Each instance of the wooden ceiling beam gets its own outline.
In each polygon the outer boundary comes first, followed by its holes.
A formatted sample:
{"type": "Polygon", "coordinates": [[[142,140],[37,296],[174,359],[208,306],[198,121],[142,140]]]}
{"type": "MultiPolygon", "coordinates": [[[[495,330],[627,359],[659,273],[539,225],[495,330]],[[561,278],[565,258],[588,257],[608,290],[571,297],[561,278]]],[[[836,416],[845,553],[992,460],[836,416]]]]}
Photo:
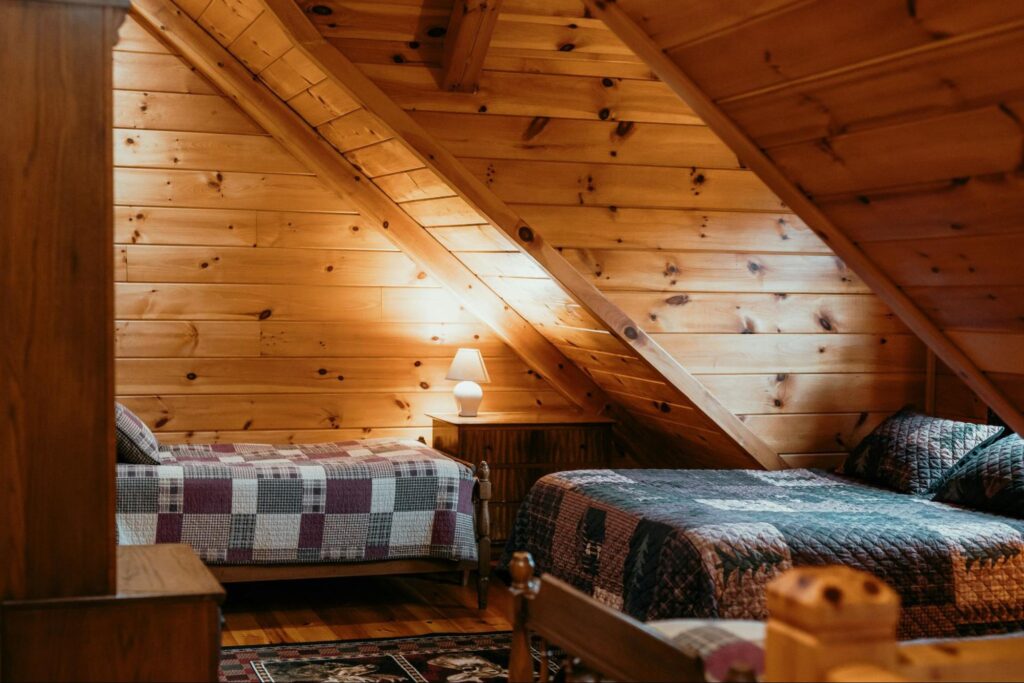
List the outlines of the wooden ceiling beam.
{"type": "Polygon", "coordinates": [[[897,316],[998,415],[1016,432],[1024,432],[1024,416],[987,376],[859,247],[834,225],[824,212],[785,175],[765,153],[650,37],[619,4],[612,0],[583,0],[592,16],[600,19],[652,69],[738,156],[774,192],[890,307],[897,316]]]}
{"type": "Polygon", "coordinates": [[[475,92],[478,87],[483,65],[499,15],[502,0],[456,0],[452,12],[446,34],[442,59],[442,87],[446,90],[462,92],[475,92]]]}
{"type": "MultiPolygon", "coordinates": [[[[621,309],[613,303],[536,231],[374,83],[335,47],[323,39],[293,0],[262,0],[311,61],[377,118],[395,138],[403,141],[420,159],[423,165],[435,173],[479,214],[505,233],[578,303],[605,326],[612,334],[714,423],[734,447],[728,451],[718,453],[720,466],[761,466],[771,470],[787,467],[777,453],[762,440],[621,309]]],[[[702,464],[712,465],[709,457],[702,464]]]]}
{"type": "MultiPolygon", "coordinates": [[[[364,218],[380,227],[393,243],[454,295],[460,303],[487,325],[554,388],[573,404],[590,413],[603,412],[608,404],[607,396],[592,380],[450,252],[446,249],[360,171],[346,160],[284,102],[200,26],[169,0],[133,0],[134,16],[160,36],[254,120],[319,177],[324,184],[355,205],[364,218]]],[[[312,34],[298,33],[299,41],[321,40],[314,30],[312,34]]],[[[296,31],[304,31],[303,23],[296,22],[296,31]]],[[[286,30],[292,26],[284,21],[286,30]]],[[[300,11],[298,19],[305,21],[300,11]]]]}

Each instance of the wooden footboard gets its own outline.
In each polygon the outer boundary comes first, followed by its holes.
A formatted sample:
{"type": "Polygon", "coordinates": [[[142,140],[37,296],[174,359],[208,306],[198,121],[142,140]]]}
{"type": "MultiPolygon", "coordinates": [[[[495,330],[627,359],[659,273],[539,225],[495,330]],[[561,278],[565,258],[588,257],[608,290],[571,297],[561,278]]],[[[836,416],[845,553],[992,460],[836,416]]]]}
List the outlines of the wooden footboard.
{"type": "MultiPolygon", "coordinates": [[[[839,681],[858,682],[907,681],[1024,681],[1024,636],[964,640],[952,639],[922,643],[901,643],[896,640],[900,597],[890,586],[866,573],[845,567],[812,567],[792,569],[769,585],[764,681],[839,681]]],[[[561,664],[565,681],[704,681],[702,664],[641,623],[609,608],[552,576],[534,577],[533,562],[528,553],[516,553],[510,566],[514,633],[509,666],[509,683],[531,683],[536,679],[530,637],[542,638],[542,654],[550,643],[567,653],[561,664]]],[[[753,680],[749,669],[735,668],[725,680],[753,680]]],[[[543,656],[538,680],[548,681],[548,665],[543,656]]]]}

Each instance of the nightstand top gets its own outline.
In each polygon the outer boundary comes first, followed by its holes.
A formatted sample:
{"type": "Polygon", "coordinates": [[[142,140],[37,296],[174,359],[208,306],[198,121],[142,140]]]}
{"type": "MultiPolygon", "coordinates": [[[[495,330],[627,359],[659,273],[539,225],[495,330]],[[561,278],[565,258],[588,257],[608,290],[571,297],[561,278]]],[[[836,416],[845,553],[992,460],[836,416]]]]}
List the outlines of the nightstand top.
{"type": "Polygon", "coordinates": [[[604,416],[589,415],[577,412],[560,410],[544,410],[540,411],[516,412],[482,412],[476,417],[464,417],[454,413],[427,413],[428,417],[455,425],[541,425],[564,424],[613,424],[614,420],[604,416]]]}

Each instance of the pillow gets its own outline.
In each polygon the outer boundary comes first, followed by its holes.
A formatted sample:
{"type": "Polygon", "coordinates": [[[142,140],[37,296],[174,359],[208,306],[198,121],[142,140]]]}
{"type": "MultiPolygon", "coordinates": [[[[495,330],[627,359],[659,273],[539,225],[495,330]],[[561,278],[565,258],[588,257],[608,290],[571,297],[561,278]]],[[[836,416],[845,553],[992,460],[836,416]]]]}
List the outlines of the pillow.
{"type": "Polygon", "coordinates": [[[935,500],[1014,517],[1024,518],[1024,442],[1019,435],[1015,434],[998,441],[962,460],[952,469],[938,488],[935,500]]]}
{"type": "Polygon", "coordinates": [[[851,452],[843,466],[843,473],[905,493],[920,494],[933,492],[951,467],[974,450],[989,444],[1002,434],[1004,428],[936,418],[904,409],[884,421],[851,452]]]}
{"type": "Polygon", "coordinates": [[[121,463],[144,465],[159,465],[157,455],[159,448],[159,443],[155,436],[142,420],[126,407],[119,403],[115,403],[115,421],[116,431],[117,461],[121,463]]]}

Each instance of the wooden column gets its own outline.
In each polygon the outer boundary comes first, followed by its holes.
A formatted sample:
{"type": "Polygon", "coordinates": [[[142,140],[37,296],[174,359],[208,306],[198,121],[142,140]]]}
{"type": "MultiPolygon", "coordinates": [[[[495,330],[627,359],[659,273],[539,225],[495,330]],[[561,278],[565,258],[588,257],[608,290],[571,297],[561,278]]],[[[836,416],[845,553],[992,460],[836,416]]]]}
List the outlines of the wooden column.
{"type": "Polygon", "coordinates": [[[2,290],[0,329],[0,598],[17,600],[114,593],[113,301],[111,53],[128,0],[1,0],[0,5],[0,150],[0,286],[2,290]]]}
{"type": "Polygon", "coordinates": [[[765,646],[766,654],[764,680],[769,681],[812,681],[835,680],[827,678],[828,671],[842,666],[867,664],[891,671],[897,664],[897,628],[899,617],[899,596],[891,587],[867,573],[846,567],[830,567],[804,567],[791,570],[769,584],[767,592],[768,621],[765,646]]]}

